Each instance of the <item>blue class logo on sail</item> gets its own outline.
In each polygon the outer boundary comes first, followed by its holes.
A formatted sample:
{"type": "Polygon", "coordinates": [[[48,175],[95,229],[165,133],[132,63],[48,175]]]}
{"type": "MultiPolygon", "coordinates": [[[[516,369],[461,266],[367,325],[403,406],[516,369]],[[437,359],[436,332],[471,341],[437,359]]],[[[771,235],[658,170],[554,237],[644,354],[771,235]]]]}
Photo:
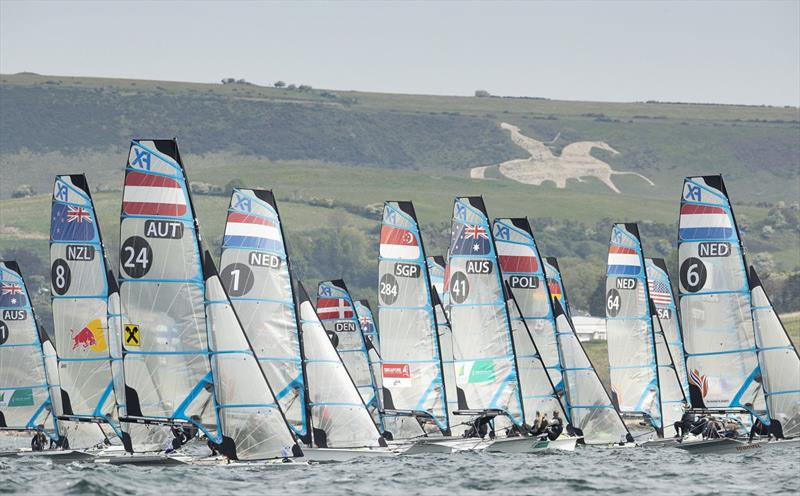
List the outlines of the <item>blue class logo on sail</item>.
{"type": "Polygon", "coordinates": [[[89,241],[94,239],[94,229],[92,216],[89,210],[84,208],[60,203],[54,203],[52,207],[51,228],[51,239],[54,241],[89,241]]]}
{"type": "Polygon", "coordinates": [[[454,255],[485,255],[491,252],[491,240],[484,227],[470,224],[464,224],[455,226],[451,253],[454,255]]]}
{"type": "Polygon", "coordinates": [[[687,203],[681,206],[680,217],[680,226],[679,233],[681,240],[689,241],[698,240],[725,240],[730,239],[733,235],[733,226],[730,218],[725,209],[719,206],[703,205],[687,203]]]}

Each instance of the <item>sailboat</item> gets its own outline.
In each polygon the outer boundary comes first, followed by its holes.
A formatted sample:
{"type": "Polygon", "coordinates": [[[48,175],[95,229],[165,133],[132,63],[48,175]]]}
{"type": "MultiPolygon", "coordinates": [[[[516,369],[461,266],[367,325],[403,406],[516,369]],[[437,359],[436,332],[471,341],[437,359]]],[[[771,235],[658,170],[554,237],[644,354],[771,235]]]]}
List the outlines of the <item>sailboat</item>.
{"type": "Polygon", "coordinates": [[[686,401],[658,315],[649,294],[648,282],[637,224],[614,224],[609,249],[606,288],[606,318],[609,359],[613,397],[621,412],[637,422],[639,426],[652,429],[657,437],[664,438],[666,429],[671,436],[674,432],[674,423],[680,420],[686,401]]]}
{"type": "MultiPolygon", "coordinates": [[[[563,382],[561,371],[561,360],[549,292],[543,267],[532,233],[529,221],[525,218],[495,219],[493,229],[500,267],[504,281],[514,298],[519,316],[512,319],[512,327],[517,328],[514,333],[515,347],[526,413],[536,412],[546,416],[559,415],[568,431],[572,429],[567,424],[569,418],[562,402],[563,382]],[[515,323],[516,318],[524,322],[515,323]]],[[[571,443],[565,443],[574,448],[574,437],[571,443]]]]}
{"type": "Polygon", "coordinates": [[[383,421],[380,411],[381,407],[377,384],[372,369],[370,361],[370,344],[364,335],[350,294],[343,280],[321,281],[318,286],[317,303],[317,313],[332,342],[360,393],[376,424],[381,432],[385,432],[383,421]]]}
{"type": "Polygon", "coordinates": [[[404,201],[387,201],[384,205],[383,218],[380,235],[378,277],[378,315],[381,323],[382,339],[381,343],[384,421],[394,426],[393,435],[395,440],[416,438],[427,435],[450,436],[450,413],[447,408],[447,394],[444,383],[440,341],[436,315],[430,291],[431,286],[426,262],[423,242],[412,203],[404,201]]]}
{"type": "Polygon", "coordinates": [[[610,395],[603,384],[576,333],[569,312],[568,300],[557,259],[552,256],[544,259],[544,269],[551,298],[556,326],[559,347],[562,358],[562,375],[564,379],[566,402],[571,424],[576,433],[583,436],[582,442],[588,445],[634,446],[634,439],[612,401],[610,395]]]}
{"type": "MultiPolygon", "coordinates": [[[[111,443],[102,427],[106,425],[125,445],[130,445],[130,437],[120,428],[112,370],[111,350],[121,335],[117,283],[107,260],[97,217],[88,184],[84,175],[56,175],[52,198],[50,240],[51,277],[51,295],[56,353],[58,366],[60,401],[59,419],[66,430],[81,430],[95,434],[82,448],[111,443]],[[97,426],[77,426],[76,422],[95,422],[97,426]]],[[[67,440],[74,447],[78,447],[77,439],[67,440]]]]}
{"type": "MultiPolygon", "coordinates": [[[[33,433],[30,449],[37,452],[57,446],[64,447],[63,439],[60,435],[59,424],[53,404],[51,383],[46,365],[43,346],[48,339],[36,320],[25,282],[18,264],[14,261],[0,261],[0,311],[2,315],[0,322],[0,431],[20,431],[33,433]]],[[[15,455],[18,450],[2,453],[2,456],[15,455]]]]}
{"type": "Polygon", "coordinates": [[[315,460],[339,460],[362,455],[371,448],[379,448],[385,444],[350,377],[321,325],[302,285],[294,289],[290,261],[277,204],[271,190],[235,189],[232,193],[223,241],[221,260],[221,277],[257,359],[286,416],[288,424],[308,448],[303,449],[305,458],[315,460]]]}

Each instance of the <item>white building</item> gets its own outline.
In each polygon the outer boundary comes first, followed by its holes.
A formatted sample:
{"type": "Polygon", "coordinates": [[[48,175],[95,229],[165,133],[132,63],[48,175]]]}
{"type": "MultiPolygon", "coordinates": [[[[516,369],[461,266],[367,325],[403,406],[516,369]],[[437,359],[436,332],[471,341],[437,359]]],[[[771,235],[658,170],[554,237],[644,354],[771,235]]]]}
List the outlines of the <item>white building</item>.
{"type": "Polygon", "coordinates": [[[576,333],[580,341],[584,342],[589,341],[595,341],[599,340],[604,341],[607,339],[606,330],[606,322],[604,318],[589,316],[577,316],[572,318],[576,333]]]}

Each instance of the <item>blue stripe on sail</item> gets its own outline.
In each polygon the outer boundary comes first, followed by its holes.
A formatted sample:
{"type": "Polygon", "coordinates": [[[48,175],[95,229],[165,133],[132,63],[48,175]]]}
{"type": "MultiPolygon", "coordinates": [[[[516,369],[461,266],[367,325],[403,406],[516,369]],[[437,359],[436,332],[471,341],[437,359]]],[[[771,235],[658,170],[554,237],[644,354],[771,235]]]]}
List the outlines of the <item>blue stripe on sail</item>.
{"type": "Polygon", "coordinates": [[[283,252],[281,241],[265,238],[249,236],[227,235],[224,238],[224,244],[226,248],[249,248],[272,251],[283,252]]]}
{"type": "Polygon", "coordinates": [[[713,240],[717,239],[722,240],[729,240],[733,235],[733,229],[725,227],[703,227],[699,228],[683,228],[679,229],[679,235],[682,240],[705,240],[703,239],[713,240]]]}
{"type": "Polygon", "coordinates": [[[629,275],[631,276],[639,274],[641,270],[641,266],[637,265],[609,265],[607,273],[609,275],[629,275]]]}

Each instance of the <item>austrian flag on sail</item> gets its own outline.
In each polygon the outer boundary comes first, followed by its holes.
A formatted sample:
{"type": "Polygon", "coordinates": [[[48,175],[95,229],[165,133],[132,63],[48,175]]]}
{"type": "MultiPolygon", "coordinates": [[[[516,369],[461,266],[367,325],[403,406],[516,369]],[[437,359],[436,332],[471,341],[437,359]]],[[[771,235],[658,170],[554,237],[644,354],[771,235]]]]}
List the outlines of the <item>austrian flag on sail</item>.
{"type": "Polygon", "coordinates": [[[125,178],[123,198],[123,212],[128,215],[167,216],[184,216],[187,211],[187,205],[183,189],[177,180],[169,177],[133,171],[129,171],[125,178]]]}

